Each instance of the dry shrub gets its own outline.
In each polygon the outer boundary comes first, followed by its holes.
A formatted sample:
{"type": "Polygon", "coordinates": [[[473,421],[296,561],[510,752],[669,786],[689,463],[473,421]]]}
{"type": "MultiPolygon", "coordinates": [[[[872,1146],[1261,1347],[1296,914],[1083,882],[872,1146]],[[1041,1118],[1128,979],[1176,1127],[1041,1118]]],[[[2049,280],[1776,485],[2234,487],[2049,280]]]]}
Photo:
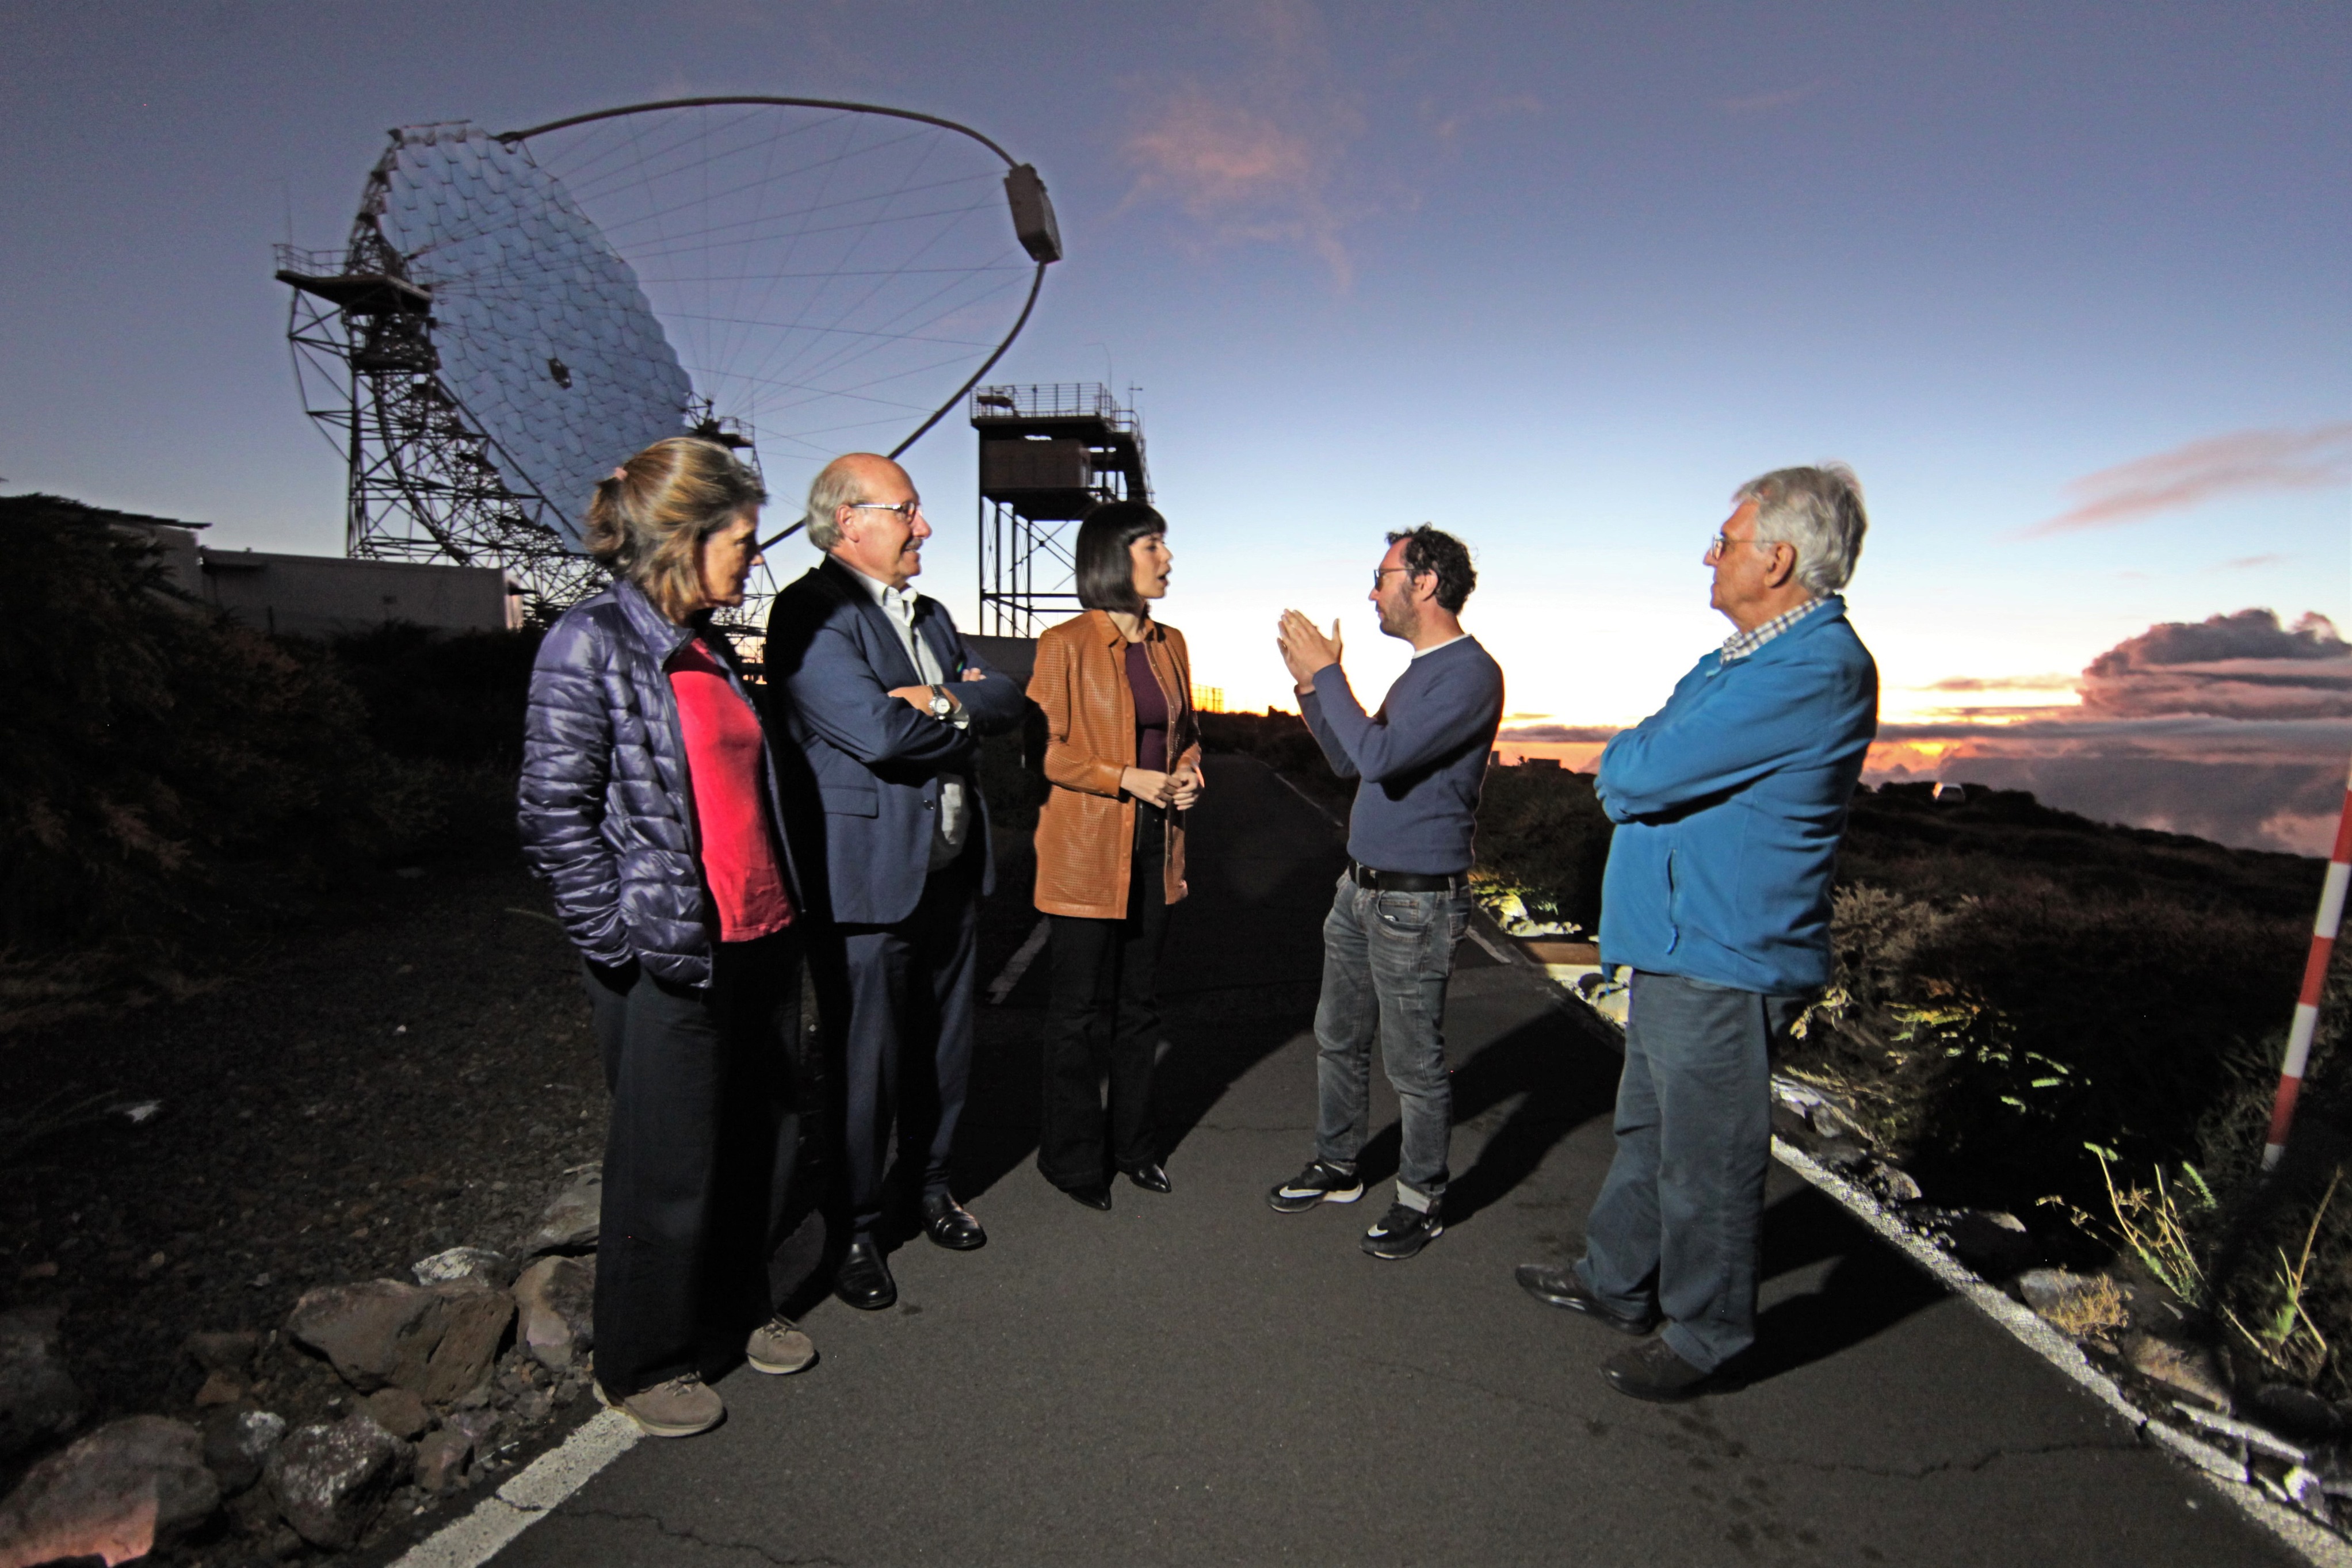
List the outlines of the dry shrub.
{"type": "Polygon", "coordinates": [[[2062,1332],[2076,1339],[2108,1336],[2130,1327],[2131,1319],[2122,1290],[2113,1280],[2102,1275],[2093,1276],[2085,1285],[2040,1314],[2062,1332]]]}

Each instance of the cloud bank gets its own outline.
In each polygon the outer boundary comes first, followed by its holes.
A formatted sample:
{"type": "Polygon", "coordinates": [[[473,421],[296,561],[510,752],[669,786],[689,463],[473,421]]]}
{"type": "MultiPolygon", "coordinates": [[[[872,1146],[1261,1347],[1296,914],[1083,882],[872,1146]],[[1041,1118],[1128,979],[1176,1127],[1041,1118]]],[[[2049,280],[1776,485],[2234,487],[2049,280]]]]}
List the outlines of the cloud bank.
{"type": "MultiPolygon", "coordinates": [[[[1869,780],[1939,779],[2029,790],[2048,804],[2099,820],[2189,834],[2242,847],[2324,855],[2333,841],[2352,753],[2352,648],[2326,617],[2309,613],[2287,626],[2269,609],[2249,609],[2196,622],[2162,622],[2096,656],[2074,682],[2079,706],[1971,710],[1945,722],[1882,725],[1865,776],[1869,780]]],[[[1504,745],[1602,742],[1614,731],[1605,727],[1535,724],[1506,730],[1504,745]]],[[[2056,678],[1992,679],[1953,677],[1929,688],[1958,693],[2051,685],[2056,678]]]]}

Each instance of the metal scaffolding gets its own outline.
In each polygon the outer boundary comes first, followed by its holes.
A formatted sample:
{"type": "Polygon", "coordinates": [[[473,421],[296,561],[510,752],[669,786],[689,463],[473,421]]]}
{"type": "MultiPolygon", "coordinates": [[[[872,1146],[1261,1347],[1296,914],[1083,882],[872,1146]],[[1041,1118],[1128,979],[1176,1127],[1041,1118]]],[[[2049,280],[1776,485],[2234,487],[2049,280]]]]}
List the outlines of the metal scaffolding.
{"type": "Polygon", "coordinates": [[[1099,382],[981,387],[970,399],[970,420],[979,436],[980,603],[982,632],[991,635],[1035,636],[1043,622],[1076,608],[1073,524],[1098,501],[1150,499],[1140,418],[1099,382]]]}

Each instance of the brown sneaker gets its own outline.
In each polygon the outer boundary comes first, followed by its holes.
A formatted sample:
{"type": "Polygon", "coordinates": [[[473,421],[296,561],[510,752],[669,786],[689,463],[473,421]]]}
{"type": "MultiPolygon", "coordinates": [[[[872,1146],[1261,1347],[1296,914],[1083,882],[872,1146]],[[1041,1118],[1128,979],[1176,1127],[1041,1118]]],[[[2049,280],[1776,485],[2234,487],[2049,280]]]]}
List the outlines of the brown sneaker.
{"type": "Polygon", "coordinates": [[[722,1397],[695,1375],[677,1376],[630,1396],[612,1396],[599,1382],[593,1390],[602,1404],[620,1410],[646,1435],[664,1437],[680,1437],[697,1435],[718,1426],[726,1414],[722,1397]]]}
{"type": "Polygon", "coordinates": [[[802,1371],[814,1361],[816,1354],[811,1337],[780,1314],[751,1333],[745,1347],[745,1359],[753,1370],[769,1375],[787,1375],[802,1371]]]}

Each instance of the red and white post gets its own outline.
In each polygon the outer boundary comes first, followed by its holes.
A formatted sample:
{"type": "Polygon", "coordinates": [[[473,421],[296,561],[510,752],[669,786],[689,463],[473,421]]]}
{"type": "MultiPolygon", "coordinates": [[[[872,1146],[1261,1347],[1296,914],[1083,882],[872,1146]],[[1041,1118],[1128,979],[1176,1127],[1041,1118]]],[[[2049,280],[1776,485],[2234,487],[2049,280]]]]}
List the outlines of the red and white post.
{"type": "Polygon", "coordinates": [[[2293,1022],[2263,1160],[2264,1170],[2274,1168],[2283,1157],[2316,1026],[2319,1006],[2352,875],[2352,780],[2347,780],[2347,795],[2314,930],[2314,937],[2293,1022]]]}

